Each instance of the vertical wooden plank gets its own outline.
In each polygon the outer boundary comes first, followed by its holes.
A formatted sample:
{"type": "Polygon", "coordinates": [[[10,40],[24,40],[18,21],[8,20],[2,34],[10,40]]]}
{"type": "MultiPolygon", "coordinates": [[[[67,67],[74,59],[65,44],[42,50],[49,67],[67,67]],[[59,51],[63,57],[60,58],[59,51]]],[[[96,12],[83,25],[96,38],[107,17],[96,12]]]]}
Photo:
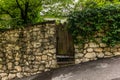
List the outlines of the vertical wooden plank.
{"type": "Polygon", "coordinates": [[[69,32],[65,30],[64,27],[66,25],[62,25],[58,27],[57,30],[57,54],[59,55],[63,55],[74,56],[74,46],[71,34],[67,33],[69,32]]]}

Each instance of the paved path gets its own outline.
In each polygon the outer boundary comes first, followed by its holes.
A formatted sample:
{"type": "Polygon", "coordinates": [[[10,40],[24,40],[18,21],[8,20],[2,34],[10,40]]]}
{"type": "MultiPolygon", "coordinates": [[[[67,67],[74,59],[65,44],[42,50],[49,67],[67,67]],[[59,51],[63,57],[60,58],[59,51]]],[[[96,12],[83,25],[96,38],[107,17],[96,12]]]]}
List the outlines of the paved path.
{"type": "Polygon", "coordinates": [[[120,57],[116,57],[107,59],[102,59],[95,61],[93,61],[89,62],[76,65],[67,67],[54,70],[40,74],[35,75],[27,78],[21,79],[19,80],[120,80],[120,57]]]}

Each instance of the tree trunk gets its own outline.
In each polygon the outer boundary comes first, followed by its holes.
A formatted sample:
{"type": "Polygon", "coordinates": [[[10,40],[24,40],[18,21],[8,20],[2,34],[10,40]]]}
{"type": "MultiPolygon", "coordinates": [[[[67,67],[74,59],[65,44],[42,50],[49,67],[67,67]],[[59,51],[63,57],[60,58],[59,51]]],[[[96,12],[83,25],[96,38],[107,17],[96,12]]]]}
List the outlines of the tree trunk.
{"type": "Polygon", "coordinates": [[[27,24],[28,22],[28,12],[29,2],[25,2],[24,7],[26,8],[23,9],[19,3],[18,0],[16,0],[16,2],[18,6],[19,10],[20,8],[21,15],[21,19],[22,19],[24,24],[27,24]]]}

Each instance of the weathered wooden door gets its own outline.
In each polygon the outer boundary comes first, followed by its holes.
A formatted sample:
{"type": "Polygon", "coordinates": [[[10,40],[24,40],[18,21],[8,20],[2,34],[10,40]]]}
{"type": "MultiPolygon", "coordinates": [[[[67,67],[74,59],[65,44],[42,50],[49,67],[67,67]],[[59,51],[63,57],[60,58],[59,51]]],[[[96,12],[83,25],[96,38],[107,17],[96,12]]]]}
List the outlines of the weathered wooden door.
{"type": "Polygon", "coordinates": [[[73,40],[71,34],[70,35],[66,29],[65,31],[65,27],[64,29],[65,25],[59,25],[61,26],[57,27],[57,53],[58,61],[68,61],[66,62],[71,61],[75,61],[73,60],[74,58],[74,47],[73,40]]]}

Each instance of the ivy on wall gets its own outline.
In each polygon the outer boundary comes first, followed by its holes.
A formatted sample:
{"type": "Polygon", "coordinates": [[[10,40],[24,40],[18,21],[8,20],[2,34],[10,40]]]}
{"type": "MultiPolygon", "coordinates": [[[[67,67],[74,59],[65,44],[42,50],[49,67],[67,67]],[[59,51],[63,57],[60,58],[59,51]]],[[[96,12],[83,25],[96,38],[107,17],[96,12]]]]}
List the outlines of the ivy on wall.
{"type": "Polygon", "coordinates": [[[93,40],[96,38],[93,36],[97,34],[95,33],[104,32],[104,34],[101,38],[103,42],[110,46],[114,46],[115,44],[119,44],[120,42],[120,5],[114,4],[111,5],[106,5],[101,7],[91,8],[87,8],[83,10],[79,11],[75,11],[70,14],[68,18],[68,24],[69,26],[67,27],[68,31],[72,34],[74,41],[77,44],[81,44],[87,42],[85,41],[93,40]]]}

